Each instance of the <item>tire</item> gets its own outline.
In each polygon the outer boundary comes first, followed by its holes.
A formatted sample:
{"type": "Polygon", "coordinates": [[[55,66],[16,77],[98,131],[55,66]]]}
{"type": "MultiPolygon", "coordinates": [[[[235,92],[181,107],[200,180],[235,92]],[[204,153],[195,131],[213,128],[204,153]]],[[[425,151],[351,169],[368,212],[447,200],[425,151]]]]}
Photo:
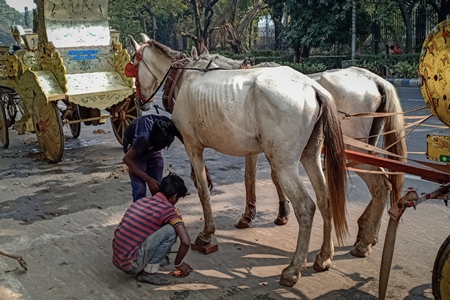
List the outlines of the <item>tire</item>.
{"type": "Polygon", "coordinates": [[[4,103],[0,101],[0,141],[3,146],[3,148],[7,149],[9,146],[9,134],[7,121],[5,108],[3,104],[4,103]]]}
{"type": "Polygon", "coordinates": [[[63,127],[61,118],[61,114],[55,102],[49,102],[44,98],[35,97],[33,101],[33,122],[35,127],[36,135],[42,151],[49,160],[54,163],[61,161],[64,149],[64,138],[63,127]]]}
{"type": "Polygon", "coordinates": [[[436,257],[433,269],[432,278],[432,288],[433,294],[436,300],[443,300],[450,299],[450,237],[449,235],[441,246],[436,257]]]}
{"type": "MultiPolygon", "coordinates": [[[[81,130],[81,122],[77,123],[74,123],[69,125],[73,138],[75,138],[75,139],[79,137],[81,130]]],[[[69,119],[72,120],[80,120],[80,112],[79,107],[77,104],[73,104],[74,106],[73,112],[72,113],[72,117],[69,119]]]]}

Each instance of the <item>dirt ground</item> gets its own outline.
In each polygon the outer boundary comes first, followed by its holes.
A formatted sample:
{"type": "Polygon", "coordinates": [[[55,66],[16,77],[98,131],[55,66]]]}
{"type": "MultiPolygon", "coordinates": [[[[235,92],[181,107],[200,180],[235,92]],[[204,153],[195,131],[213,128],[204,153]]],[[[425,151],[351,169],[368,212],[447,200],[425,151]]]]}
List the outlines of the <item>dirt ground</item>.
{"type": "MultiPolygon", "coordinates": [[[[122,161],[122,151],[108,123],[97,127],[84,127],[78,140],[67,137],[63,161],[57,164],[49,164],[41,154],[34,134],[19,135],[10,130],[11,140],[9,149],[0,149],[0,248],[23,256],[30,269],[25,273],[16,261],[0,255],[0,300],[27,299],[169,299],[173,300],[190,299],[377,299],[380,260],[388,216],[384,214],[379,243],[366,259],[353,258],[349,253],[356,236],[356,221],[369,201],[368,193],[353,173],[349,188],[348,217],[351,233],[344,246],[336,246],[333,267],[329,272],[317,273],[311,267],[321,245],[322,225],[319,213],[315,217],[308,258],[308,266],[295,286],[291,288],[281,286],[278,282],[282,270],[290,263],[295,248],[298,226],[293,215],[288,224],[280,228],[272,223],[277,213],[276,191],[269,179],[270,171],[266,161],[259,162],[257,187],[258,213],[251,229],[237,230],[233,225],[239,218],[244,207],[243,158],[229,158],[208,150],[205,156],[215,184],[211,201],[217,229],[215,237],[219,244],[219,251],[206,256],[191,250],[186,260],[194,267],[194,272],[186,278],[173,278],[173,284],[165,287],[139,284],[134,277],[126,275],[113,266],[111,243],[114,230],[131,200],[129,179],[122,161]]],[[[431,286],[431,273],[436,253],[450,231],[449,210],[440,202],[434,200],[407,211],[400,226],[388,291],[388,299],[432,299],[431,286]]],[[[193,240],[202,227],[202,212],[196,191],[189,177],[189,163],[181,144],[177,140],[170,149],[164,152],[166,169],[181,174],[192,193],[177,205],[181,211],[193,240]]],[[[165,267],[162,271],[168,274],[174,267],[165,267]]]]}

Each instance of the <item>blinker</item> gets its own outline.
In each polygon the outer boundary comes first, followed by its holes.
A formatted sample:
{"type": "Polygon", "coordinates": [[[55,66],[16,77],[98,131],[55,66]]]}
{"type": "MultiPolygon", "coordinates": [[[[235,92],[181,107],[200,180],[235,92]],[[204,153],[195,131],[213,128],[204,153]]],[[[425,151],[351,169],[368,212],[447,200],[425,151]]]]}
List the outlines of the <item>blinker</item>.
{"type": "Polygon", "coordinates": [[[130,62],[130,63],[127,64],[125,68],[125,75],[128,77],[136,77],[137,75],[137,66],[130,62]]]}

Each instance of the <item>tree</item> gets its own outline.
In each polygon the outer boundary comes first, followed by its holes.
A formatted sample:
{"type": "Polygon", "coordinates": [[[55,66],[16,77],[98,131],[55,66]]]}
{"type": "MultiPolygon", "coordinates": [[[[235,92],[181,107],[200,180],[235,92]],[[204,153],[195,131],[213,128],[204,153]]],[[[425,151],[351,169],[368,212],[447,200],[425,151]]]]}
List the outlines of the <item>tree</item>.
{"type": "Polygon", "coordinates": [[[419,1],[420,0],[395,0],[397,3],[401,13],[402,17],[406,30],[406,32],[405,53],[408,53],[412,51],[412,23],[411,16],[412,10],[414,7],[419,1]]]}
{"type": "Polygon", "coordinates": [[[210,28],[214,14],[213,7],[217,4],[219,0],[206,0],[202,1],[196,0],[190,0],[191,7],[193,12],[195,28],[195,33],[192,33],[186,30],[181,32],[181,35],[187,37],[191,38],[194,42],[197,49],[201,49],[205,46],[209,45],[209,38],[210,28]]]}
{"type": "Polygon", "coordinates": [[[222,43],[226,42],[230,44],[234,53],[247,53],[248,49],[245,43],[245,35],[252,23],[252,22],[261,10],[268,8],[268,6],[261,0],[251,1],[231,0],[225,10],[218,8],[215,11],[220,11],[220,15],[214,25],[215,36],[222,41],[222,43]],[[241,4],[241,10],[238,9],[241,4]],[[239,22],[238,23],[238,19],[243,21],[239,22]]]}
{"type": "Polygon", "coordinates": [[[294,49],[294,61],[297,62],[302,58],[308,57],[311,47],[327,46],[344,41],[349,44],[351,33],[351,4],[346,0],[285,0],[286,12],[290,19],[290,21],[286,29],[285,35],[288,45],[294,49]]]}
{"type": "Polygon", "coordinates": [[[24,19],[24,14],[19,12],[13,8],[8,5],[5,0],[0,0],[0,19],[2,20],[0,23],[0,44],[3,45],[9,46],[15,43],[15,41],[11,33],[11,25],[20,25],[25,26],[24,19]]]}
{"type": "Polygon", "coordinates": [[[145,33],[154,39],[158,36],[158,29],[157,24],[172,24],[176,20],[179,15],[184,13],[188,8],[188,4],[187,0],[136,0],[132,1],[114,0],[110,0],[109,3],[110,7],[109,12],[111,26],[121,31],[122,35],[121,39],[123,43],[127,35],[138,36],[141,32],[145,33]]]}
{"type": "Polygon", "coordinates": [[[434,0],[426,0],[426,1],[433,9],[438,15],[438,22],[441,22],[447,19],[447,17],[450,13],[450,1],[446,0],[442,0],[438,1],[434,0]]]}
{"type": "Polygon", "coordinates": [[[285,6],[284,1],[272,0],[266,0],[266,2],[270,8],[271,16],[274,23],[275,31],[275,49],[277,50],[281,50],[282,46],[282,34],[283,26],[282,21],[284,13],[284,8],[285,6]]]}

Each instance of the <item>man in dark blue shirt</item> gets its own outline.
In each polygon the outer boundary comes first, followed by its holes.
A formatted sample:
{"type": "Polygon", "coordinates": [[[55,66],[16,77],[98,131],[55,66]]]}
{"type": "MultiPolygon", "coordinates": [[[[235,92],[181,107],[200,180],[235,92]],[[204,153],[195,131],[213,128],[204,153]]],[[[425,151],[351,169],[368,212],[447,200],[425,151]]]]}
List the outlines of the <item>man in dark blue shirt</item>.
{"type": "Polygon", "coordinates": [[[168,118],[164,116],[152,115],[146,115],[136,118],[127,128],[124,134],[123,147],[125,155],[122,161],[128,166],[132,189],[133,202],[139,199],[147,196],[146,187],[148,187],[153,196],[158,192],[163,173],[164,161],[161,151],[164,147],[169,147],[174,140],[175,136],[180,137],[179,133],[172,121],[168,118]]]}

